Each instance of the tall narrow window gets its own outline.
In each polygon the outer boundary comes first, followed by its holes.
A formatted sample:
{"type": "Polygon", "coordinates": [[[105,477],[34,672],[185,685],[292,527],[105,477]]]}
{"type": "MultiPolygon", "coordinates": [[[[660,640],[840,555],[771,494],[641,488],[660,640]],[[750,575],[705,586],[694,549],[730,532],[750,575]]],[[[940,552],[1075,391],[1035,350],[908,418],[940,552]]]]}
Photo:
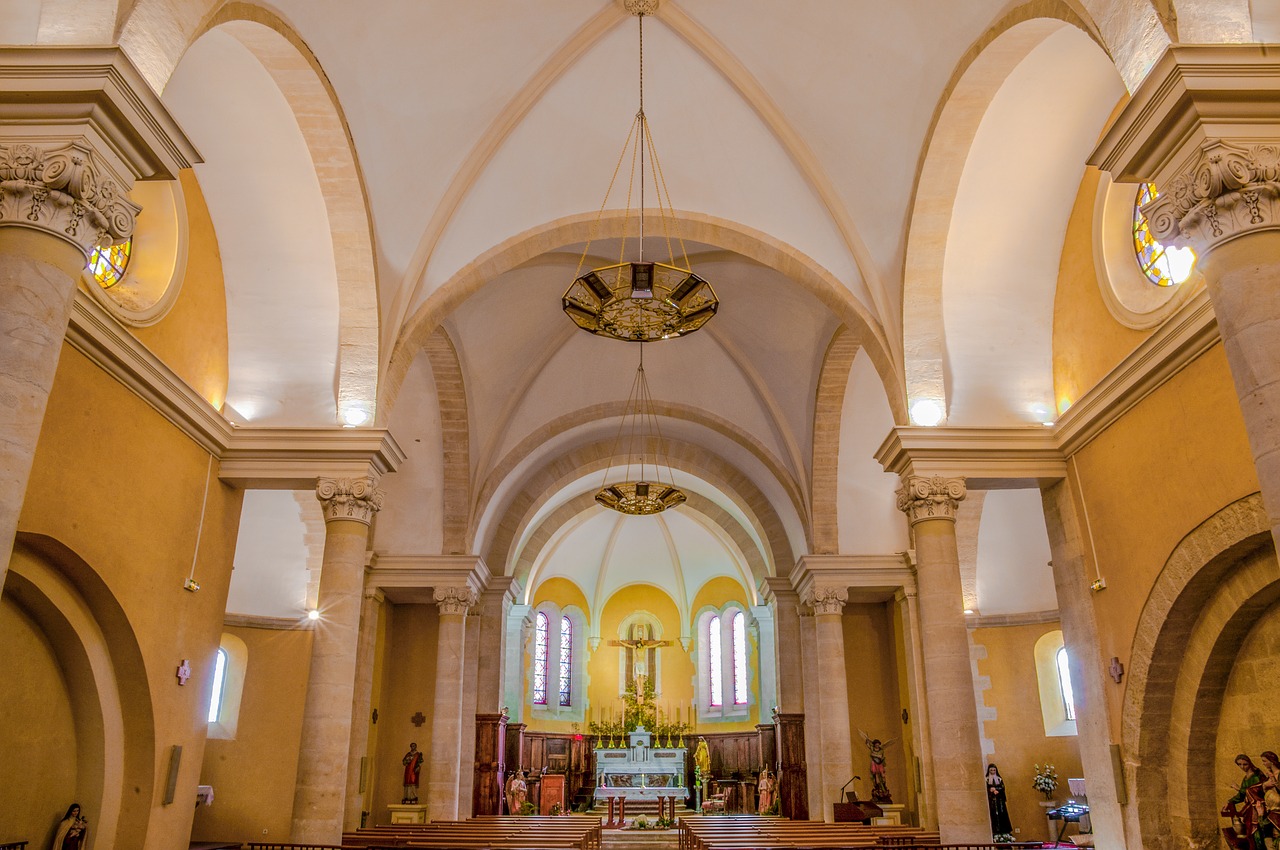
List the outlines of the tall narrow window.
{"type": "Polygon", "coordinates": [[[732,621],[733,675],[734,705],[746,705],[748,701],[747,688],[746,635],[745,614],[739,610],[734,616],[732,621]]]}
{"type": "Polygon", "coordinates": [[[1065,646],[1058,650],[1056,657],[1056,664],[1067,720],[1076,720],[1073,695],[1069,671],[1069,663],[1065,646]]]}
{"type": "Polygon", "coordinates": [[[571,706],[572,658],[572,624],[568,616],[562,616],[561,623],[559,665],[559,706],[571,706]]]}
{"type": "Polygon", "coordinates": [[[543,612],[538,612],[535,621],[533,688],[533,703],[540,705],[547,705],[548,675],[549,624],[547,615],[543,612]]]}
{"type": "Polygon", "coordinates": [[[213,686],[208,711],[207,722],[212,723],[218,722],[222,712],[222,707],[226,684],[227,666],[227,653],[225,649],[219,648],[216,656],[213,686]]]}
{"type": "Polygon", "coordinates": [[[723,706],[722,663],[721,636],[721,620],[718,615],[710,618],[708,622],[709,683],[710,687],[710,706],[723,706]]]}

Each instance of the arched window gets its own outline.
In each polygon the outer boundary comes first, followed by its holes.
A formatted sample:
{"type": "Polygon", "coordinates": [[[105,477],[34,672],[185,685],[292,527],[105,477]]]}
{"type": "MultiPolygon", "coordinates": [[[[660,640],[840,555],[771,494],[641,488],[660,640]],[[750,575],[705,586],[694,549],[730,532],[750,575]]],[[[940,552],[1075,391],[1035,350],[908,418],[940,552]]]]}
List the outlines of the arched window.
{"type": "Polygon", "coordinates": [[[1157,198],[1158,191],[1154,183],[1147,182],[1140,185],[1135,199],[1133,211],[1133,238],[1135,254],[1139,267],[1150,282],[1160,286],[1172,286],[1182,283],[1190,277],[1196,258],[1195,252],[1188,248],[1167,248],[1157,241],[1151,231],[1147,217],[1142,213],[1141,208],[1157,198]]]}
{"type": "Polygon", "coordinates": [[[748,627],[745,611],[735,603],[730,603],[719,610],[708,610],[700,614],[696,622],[698,638],[698,668],[697,691],[701,719],[744,719],[749,711],[751,678],[748,627]]]}
{"type": "Polygon", "coordinates": [[[207,723],[217,723],[220,718],[225,693],[228,656],[226,650],[220,647],[217,652],[215,661],[214,678],[207,716],[207,723]]]}
{"type": "Polygon", "coordinates": [[[122,243],[105,248],[94,248],[90,254],[87,265],[88,270],[103,289],[108,289],[116,285],[124,278],[131,256],[133,241],[131,237],[122,243]]]}
{"type": "Polygon", "coordinates": [[[734,704],[740,706],[744,706],[748,703],[747,688],[746,635],[745,613],[739,610],[734,616],[732,621],[733,649],[733,680],[734,704]]]}
{"type": "Polygon", "coordinates": [[[1069,671],[1069,662],[1065,645],[1058,650],[1055,659],[1066,719],[1072,721],[1076,719],[1073,695],[1069,671]]]}
{"type": "Polygon", "coordinates": [[[534,705],[547,705],[548,681],[549,619],[546,613],[541,611],[536,614],[534,645],[533,696],[534,705]]]}
{"type": "Polygon", "coordinates": [[[723,706],[722,646],[721,648],[721,619],[718,615],[710,618],[708,622],[709,683],[710,687],[710,695],[709,704],[713,707],[723,706]]]}
{"type": "Polygon", "coordinates": [[[572,666],[573,650],[572,646],[573,628],[570,618],[566,615],[561,618],[559,669],[559,706],[568,706],[572,705],[572,666]]]}

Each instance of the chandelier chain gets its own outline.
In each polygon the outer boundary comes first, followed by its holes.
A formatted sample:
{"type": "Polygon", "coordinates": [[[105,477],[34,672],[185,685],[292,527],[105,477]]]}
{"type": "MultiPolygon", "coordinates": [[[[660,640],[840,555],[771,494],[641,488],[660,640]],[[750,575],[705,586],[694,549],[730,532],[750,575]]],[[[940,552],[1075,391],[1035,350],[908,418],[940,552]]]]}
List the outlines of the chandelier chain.
{"type": "Polygon", "coordinates": [[[607,189],[595,219],[589,229],[587,241],[579,260],[575,275],[575,279],[580,275],[592,243],[598,235],[599,228],[603,218],[603,214],[617,177],[623,160],[631,146],[637,123],[633,121],[617,161],[607,189]]]}
{"type": "Polygon", "coordinates": [[[644,110],[644,58],[643,25],[643,13],[639,18],[639,111],[637,117],[641,127],[638,144],[642,145],[640,153],[640,172],[639,261],[644,262],[644,239],[645,189],[645,154],[644,147],[648,147],[648,128],[644,110]]]}
{"type": "Polygon", "coordinates": [[[661,215],[670,263],[675,264],[675,255],[671,245],[670,228],[674,225],[677,240],[680,246],[684,270],[690,270],[691,266],[688,258],[687,249],[678,221],[675,219],[674,208],[657,152],[656,143],[653,139],[652,133],[648,130],[646,121],[645,134],[648,140],[655,176],[655,181],[658,193],[660,212],[662,211],[663,197],[665,193],[665,206],[666,214],[661,215]]]}

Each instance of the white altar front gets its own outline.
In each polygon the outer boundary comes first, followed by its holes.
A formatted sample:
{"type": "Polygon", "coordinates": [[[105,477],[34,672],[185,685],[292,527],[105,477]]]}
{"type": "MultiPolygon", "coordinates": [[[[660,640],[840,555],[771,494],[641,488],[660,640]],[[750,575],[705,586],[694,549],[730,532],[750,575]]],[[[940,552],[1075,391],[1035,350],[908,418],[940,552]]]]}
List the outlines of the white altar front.
{"type": "Polygon", "coordinates": [[[682,747],[653,747],[651,733],[640,727],[628,736],[629,748],[601,748],[596,750],[596,797],[622,797],[628,800],[656,799],[661,796],[682,796],[686,795],[685,767],[686,749],[682,747]]]}

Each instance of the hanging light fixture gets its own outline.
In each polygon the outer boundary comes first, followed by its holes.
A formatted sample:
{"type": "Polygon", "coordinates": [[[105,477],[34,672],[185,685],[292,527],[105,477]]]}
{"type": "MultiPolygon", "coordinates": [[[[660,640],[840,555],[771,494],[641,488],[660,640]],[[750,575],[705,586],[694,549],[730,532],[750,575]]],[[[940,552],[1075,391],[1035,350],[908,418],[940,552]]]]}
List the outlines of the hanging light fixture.
{"type": "Polygon", "coordinates": [[[600,222],[623,162],[631,155],[624,222],[629,219],[631,198],[638,162],[639,180],[638,238],[637,261],[626,261],[627,235],[625,222],[618,263],[582,271],[592,242],[589,236],[573,281],[562,297],[563,310],[581,328],[594,334],[625,341],[647,342],[681,336],[700,329],[716,312],[719,302],[709,282],[691,271],[683,239],[679,235],[668,190],[644,110],[643,18],[657,9],[657,0],[624,0],[624,7],[639,19],[639,106],[590,235],[599,231],[600,222]],[[659,213],[668,252],[669,262],[646,262],[644,258],[646,175],[651,160],[659,213]],[[680,264],[672,247],[672,231],[680,247],[680,264]]]}
{"type": "Polygon", "coordinates": [[[594,498],[602,506],[629,515],[652,515],[685,502],[687,497],[683,491],[676,487],[653,405],[643,363],[643,345],[641,345],[640,361],[613,447],[612,457],[626,456],[626,463],[620,470],[612,465],[606,470],[601,488],[594,498]],[[650,440],[653,444],[653,462],[649,462],[647,457],[650,440]],[[620,479],[610,484],[611,477],[620,479]]]}

